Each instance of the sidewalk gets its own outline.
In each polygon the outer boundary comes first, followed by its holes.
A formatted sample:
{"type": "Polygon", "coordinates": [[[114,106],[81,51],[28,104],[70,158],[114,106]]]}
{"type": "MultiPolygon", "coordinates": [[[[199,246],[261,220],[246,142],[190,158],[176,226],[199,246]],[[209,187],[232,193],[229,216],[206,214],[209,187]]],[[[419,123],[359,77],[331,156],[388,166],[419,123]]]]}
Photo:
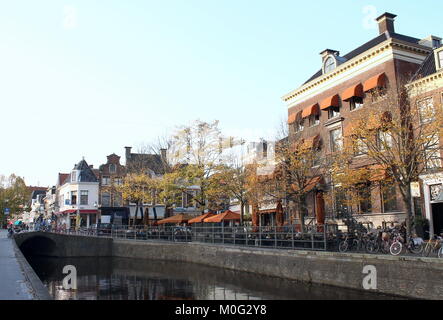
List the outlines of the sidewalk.
{"type": "Polygon", "coordinates": [[[8,238],[6,230],[0,230],[0,300],[30,300],[34,299],[33,292],[19,263],[14,251],[13,240],[8,238]]]}

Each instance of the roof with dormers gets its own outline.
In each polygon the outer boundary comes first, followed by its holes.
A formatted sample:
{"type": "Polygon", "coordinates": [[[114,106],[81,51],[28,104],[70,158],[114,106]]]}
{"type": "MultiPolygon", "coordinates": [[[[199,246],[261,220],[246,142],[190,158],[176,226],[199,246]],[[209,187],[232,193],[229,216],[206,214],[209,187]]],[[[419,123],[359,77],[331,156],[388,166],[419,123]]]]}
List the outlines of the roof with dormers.
{"type": "MultiPolygon", "coordinates": [[[[74,166],[73,170],[78,170],[80,171],[78,177],[78,182],[98,182],[97,176],[96,175],[93,170],[87,163],[85,160],[81,160],[79,163],[74,166]]],[[[69,182],[71,178],[69,175],[69,182]]]]}
{"type": "MultiPolygon", "coordinates": [[[[408,42],[414,44],[419,44],[420,40],[416,38],[408,36],[395,33],[386,32],[381,34],[352,51],[342,57],[344,60],[348,61],[373,48],[385,41],[389,39],[396,39],[402,41],[408,42]]],[[[303,84],[304,85],[316,79],[323,75],[322,69],[321,69],[316,73],[303,84]]]]}

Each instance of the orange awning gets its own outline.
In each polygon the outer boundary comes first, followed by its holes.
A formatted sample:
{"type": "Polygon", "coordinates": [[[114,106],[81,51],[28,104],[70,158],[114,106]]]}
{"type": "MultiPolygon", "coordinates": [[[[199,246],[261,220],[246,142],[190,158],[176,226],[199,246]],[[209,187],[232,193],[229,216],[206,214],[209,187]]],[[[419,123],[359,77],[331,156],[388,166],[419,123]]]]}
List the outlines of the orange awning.
{"type": "MultiPolygon", "coordinates": [[[[313,190],[317,184],[322,183],[323,179],[323,177],[321,176],[316,176],[316,177],[309,179],[306,184],[304,188],[304,191],[305,193],[309,192],[313,190]]],[[[299,189],[299,187],[293,184],[292,187],[294,191],[298,191],[299,189]]]]}
{"type": "Polygon", "coordinates": [[[210,212],[208,213],[207,213],[198,217],[192,219],[188,221],[188,224],[201,223],[205,220],[203,219],[209,218],[215,215],[214,213],[210,212]]]}
{"type": "Polygon", "coordinates": [[[343,101],[346,101],[354,97],[364,97],[363,86],[361,83],[347,89],[343,92],[341,96],[343,101]]]}
{"type": "Polygon", "coordinates": [[[297,120],[301,119],[302,116],[302,112],[304,111],[298,111],[300,112],[290,114],[288,118],[288,124],[292,124],[296,122],[297,120]]]}
{"type": "Polygon", "coordinates": [[[158,225],[165,224],[172,224],[187,223],[191,218],[187,216],[184,214],[179,214],[174,216],[158,221],[157,223],[158,225]]]}
{"type": "Polygon", "coordinates": [[[318,115],[320,112],[319,106],[318,103],[304,109],[302,112],[302,118],[306,118],[312,115],[318,115]]]}
{"type": "Polygon", "coordinates": [[[340,106],[339,101],[339,94],[332,96],[322,101],[320,105],[321,110],[325,110],[331,107],[338,107],[340,106]]]}
{"type": "Polygon", "coordinates": [[[225,221],[240,221],[240,215],[229,210],[227,210],[227,211],[221,214],[216,215],[212,217],[204,219],[204,222],[207,223],[219,223],[225,221]]]}
{"type": "Polygon", "coordinates": [[[386,83],[386,77],[385,73],[382,73],[378,75],[371,78],[364,83],[363,90],[365,92],[367,92],[373,89],[380,87],[384,87],[386,83]]]}

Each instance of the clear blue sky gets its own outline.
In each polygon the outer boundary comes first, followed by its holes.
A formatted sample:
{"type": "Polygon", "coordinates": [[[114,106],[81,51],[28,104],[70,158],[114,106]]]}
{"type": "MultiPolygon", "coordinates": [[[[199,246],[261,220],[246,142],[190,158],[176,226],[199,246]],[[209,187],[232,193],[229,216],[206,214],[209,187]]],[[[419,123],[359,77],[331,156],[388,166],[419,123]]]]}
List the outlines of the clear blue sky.
{"type": "Polygon", "coordinates": [[[388,11],[397,14],[396,26],[397,32],[422,38],[432,34],[443,36],[441,17],[443,3],[433,0],[411,1],[398,0],[382,1],[339,0],[335,1],[170,0],[155,1],[143,0],[72,0],[68,2],[60,0],[16,0],[0,2],[0,85],[1,135],[0,175],[14,173],[25,177],[28,184],[52,185],[56,182],[57,172],[68,172],[82,157],[95,166],[105,162],[106,156],[114,152],[123,156],[125,146],[137,146],[169,133],[177,126],[198,118],[207,121],[218,119],[225,134],[242,136],[248,139],[271,138],[278,124],[287,112],[281,96],[297,87],[321,67],[319,52],[329,47],[344,54],[376,36],[379,31],[367,25],[372,13],[367,7],[376,9],[378,14],[388,11]]]}

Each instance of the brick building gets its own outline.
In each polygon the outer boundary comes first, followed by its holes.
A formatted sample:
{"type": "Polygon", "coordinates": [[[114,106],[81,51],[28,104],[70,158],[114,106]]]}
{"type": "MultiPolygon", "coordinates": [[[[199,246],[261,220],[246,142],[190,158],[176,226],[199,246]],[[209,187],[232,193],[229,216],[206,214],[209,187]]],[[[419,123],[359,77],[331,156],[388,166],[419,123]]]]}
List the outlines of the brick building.
{"type": "MultiPolygon", "coordinates": [[[[430,221],[430,232],[438,234],[443,233],[443,190],[442,149],[434,148],[434,150],[429,150],[430,156],[426,164],[425,162],[426,172],[421,176],[420,189],[414,191],[416,210],[420,212],[430,221]]],[[[416,99],[421,106],[434,109],[438,108],[442,108],[443,102],[443,52],[442,39],[437,37],[430,37],[428,40],[428,45],[433,47],[433,51],[429,55],[414,77],[410,85],[413,88],[412,93],[417,95],[416,99]]],[[[443,147],[442,143],[443,139],[439,139],[440,148],[443,147]]]]}
{"type": "Polygon", "coordinates": [[[102,219],[102,221],[109,221],[118,224],[127,224],[129,217],[129,210],[123,200],[121,192],[117,188],[123,184],[123,179],[126,173],[126,167],[119,162],[121,157],[115,154],[107,155],[107,162],[99,166],[99,178],[100,182],[99,195],[100,208],[102,219]],[[108,219],[105,218],[107,215],[108,219]]]}
{"type": "MultiPolygon", "coordinates": [[[[340,151],[347,128],[352,125],[352,116],[356,113],[363,113],[377,103],[374,92],[387,87],[395,88],[403,81],[412,77],[423,64],[433,51],[432,38],[420,39],[396,33],[394,23],[396,16],[387,12],[377,19],[379,26],[379,35],[347,54],[341,56],[339,51],[327,49],[320,53],[321,69],[310,78],[300,87],[282,97],[288,108],[289,140],[295,143],[299,141],[315,141],[316,152],[324,155],[340,151]]],[[[371,188],[366,202],[351,207],[345,203],[338,186],[326,175],[317,178],[316,183],[312,183],[307,200],[309,215],[314,216],[320,206],[325,207],[327,216],[331,218],[347,214],[353,214],[358,220],[372,222],[376,226],[386,223],[401,222],[404,218],[402,203],[397,195],[398,191],[393,185],[382,188],[371,188]],[[323,191],[330,192],[335,195],[330,204],[322,198],[323,191]]],[[[378,181],[384,180],[379,176],[378,181]]]]}

